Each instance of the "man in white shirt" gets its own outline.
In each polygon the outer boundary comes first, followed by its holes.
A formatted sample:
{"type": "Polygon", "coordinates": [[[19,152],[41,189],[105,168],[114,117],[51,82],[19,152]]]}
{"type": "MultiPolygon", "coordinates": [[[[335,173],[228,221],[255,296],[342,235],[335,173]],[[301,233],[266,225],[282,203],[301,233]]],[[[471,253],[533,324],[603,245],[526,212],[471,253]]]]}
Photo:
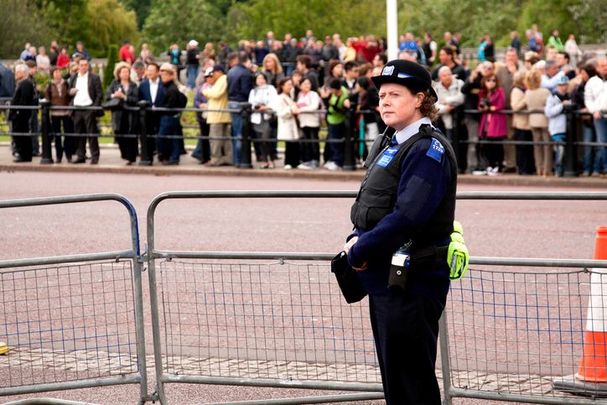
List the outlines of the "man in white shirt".
{"type": "MultiPolygon", "coordinates": [[[[74,133],[82,135],[77,137],[75,144],[76,146],[76,159],[72,163],[84,163],[86,158],[86,143],[88,139],[91,156],[91,164],[98,164],[99,158],[99,154],[97,117],[103,115],[103,110],[98,110],[84,109],[80,110],[76,109],[73,112],[74,133]]],[[[71,102],[74,107],[82,107],[101,106],[103,98],[103,93],[100,78],[95,74],[89,71],[89,61],[83,58],[78,62],[78,73],[71,78],[69,94],[73,97],[71,102]]]]}
{"type": "MultiPolygon", "coordinates": [[[[607,145],[607,57],[602,57],[597,60],[596,68],[598,74],[588,80],[585,86],[584,100],[587,110],[592,114],[598,142],[607,145]]],[[[607,175],[607,146],[600,146],[600,154],[603,166],[602,169],[602,176],[607,175]]]]}
{"type": "Polygon", "coordinates": [[[159,65],[154,62],[150,62],[146,69],[146,79],[144,79],[138,89],[140,101],[147,101],[150,108],[146,111],[146,116],[145,120],[147,136],[145,141],[141,138],[141,143],[142,151],[145,145],[148,152],[146,157],[142,152],[142,159],[140,164],[145,165],[151,165],[153,161],[153,153],[156,148],[156,138],[159,132],[160,120],[160,113],[153,111],[153,107],[162,106],[165,94],[164,86],[162,86],[159,75],[160,71],[159,65]]]}

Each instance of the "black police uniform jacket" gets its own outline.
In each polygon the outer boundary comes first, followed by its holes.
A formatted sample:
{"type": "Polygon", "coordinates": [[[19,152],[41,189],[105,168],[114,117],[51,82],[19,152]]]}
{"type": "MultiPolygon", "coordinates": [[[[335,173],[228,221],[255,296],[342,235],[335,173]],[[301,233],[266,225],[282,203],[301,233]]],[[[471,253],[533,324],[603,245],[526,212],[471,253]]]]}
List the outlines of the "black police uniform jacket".
{"type": "MultiPolygon", "coordinates": [[[[400,144],[391,146],[388,141],[390,134],[385,134],[375,142],[367,162],[371,162],[351,211],[351,219],[355,228],[352,236],[360,237],[348,254],[348,261],[355,267],[360,267],[365,261],[369,264],[367,270],[358,274],[369,294],[381,294],[387,291],[389,269],[392,254],[407,241],[412,240],[411,254],[415,258],[418,252],[435,252],[434,247],[447,245],[453,228],[457,175],[457,167],[454,152],[448,140],[428,124],[422,124],[417,134],[400,144]]],[[[412,261],[407,288],[434,295],[446,295],[449,285],[449,271],[446,259],[435,254],[428,254],[426,259],[412,261]]]]}

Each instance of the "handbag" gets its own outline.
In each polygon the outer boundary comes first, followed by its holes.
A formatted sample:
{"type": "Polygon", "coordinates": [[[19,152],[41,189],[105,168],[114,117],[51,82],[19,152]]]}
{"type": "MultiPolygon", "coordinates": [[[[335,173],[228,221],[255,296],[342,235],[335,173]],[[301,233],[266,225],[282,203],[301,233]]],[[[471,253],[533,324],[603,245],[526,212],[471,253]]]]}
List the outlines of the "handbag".
{"type": "Polygon", "coordinates": [[[356,303],[362,300],[367,294],[358,277],[355,270],[349,265],[346,253],[342,251],[335,256],[331,261],[331,271],[335,276],[343,296],[348,304],[356,303]]]}
{"type": "Polygon", "coordinates": [[[113,111],[122,108],[123,100],[119,98],[115,97],[111,98],[107,101],[102,104],[102,108],[105,109],[113,111]]]}

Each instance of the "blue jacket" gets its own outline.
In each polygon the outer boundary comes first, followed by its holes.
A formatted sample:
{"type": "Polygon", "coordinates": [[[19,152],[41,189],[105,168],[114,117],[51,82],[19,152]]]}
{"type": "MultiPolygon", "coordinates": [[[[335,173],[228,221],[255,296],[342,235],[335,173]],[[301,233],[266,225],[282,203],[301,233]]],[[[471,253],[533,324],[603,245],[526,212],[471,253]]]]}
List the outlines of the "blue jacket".
{"type": "MultiPolygon", "coordinates": [[[[368,262],[368,270],[358,273],[362,283],[370,294],[381,294],[387,292],[388,280],[391,258],[395,250],[409,239],[415,239],[415,230],[422,228],[432,217],[443,200],[448,194],[450,185],[457,174],[453,169],[446,153],[437,153],[433,148],[433,138],[422,138],[415,143],[401,161],[400,170],[401,175],[398,186],[396,201],[392,212],[382,218],[376,226],[366,232],[356,228],[351,236],[359,236],[358,241],[352,247],[348,255],[349,263],[355,267],[360,267],[364,262],[368,262]]],[[[432,265],[412,271],[408,277],[408,288],[434,296],[443,296],[449,291],[449,271],[446,260],[438,260],[432,265]]],[[[444,239],[434,241],[436,246],[448,245],[449,235],[445,235],[444,239]]]]}
{"type": "Polygon", "coordinates": [[[165,88],[161,81],[158,77],[159,84],[155,102],[153,104],[152,100],[150,88],[150,83],[148,79],[142,81],[139,87],[139,100],[146,100],[152,105],[157,107],[162,105],[164,100],[165,92],[165,88]]]}
{"type": "Polygon", "coordinates": [[[228,101],[244,102],[248,101],[249,94],[253,87],[253,75],[246,67],[241,64],[239,64],[232,67],[227,74],[228,88],[228,101]]]}

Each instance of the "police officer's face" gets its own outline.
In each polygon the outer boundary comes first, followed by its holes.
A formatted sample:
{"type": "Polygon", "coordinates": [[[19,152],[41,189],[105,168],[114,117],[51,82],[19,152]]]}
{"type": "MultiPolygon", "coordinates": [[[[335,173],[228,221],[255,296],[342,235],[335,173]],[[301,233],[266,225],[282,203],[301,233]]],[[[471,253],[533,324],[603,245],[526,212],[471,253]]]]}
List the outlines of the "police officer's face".
{"type": "Polygon", "coordinates": [[[410,124],[422,118],[422,115],[419,109],[424,97],[422,93],[413,94],[409,89],[402,85],[391,83],[382,84],[379,92],[380,104],[379,106],[381,117],[385,124],[397,130],[403,129],[410,124]]]}

